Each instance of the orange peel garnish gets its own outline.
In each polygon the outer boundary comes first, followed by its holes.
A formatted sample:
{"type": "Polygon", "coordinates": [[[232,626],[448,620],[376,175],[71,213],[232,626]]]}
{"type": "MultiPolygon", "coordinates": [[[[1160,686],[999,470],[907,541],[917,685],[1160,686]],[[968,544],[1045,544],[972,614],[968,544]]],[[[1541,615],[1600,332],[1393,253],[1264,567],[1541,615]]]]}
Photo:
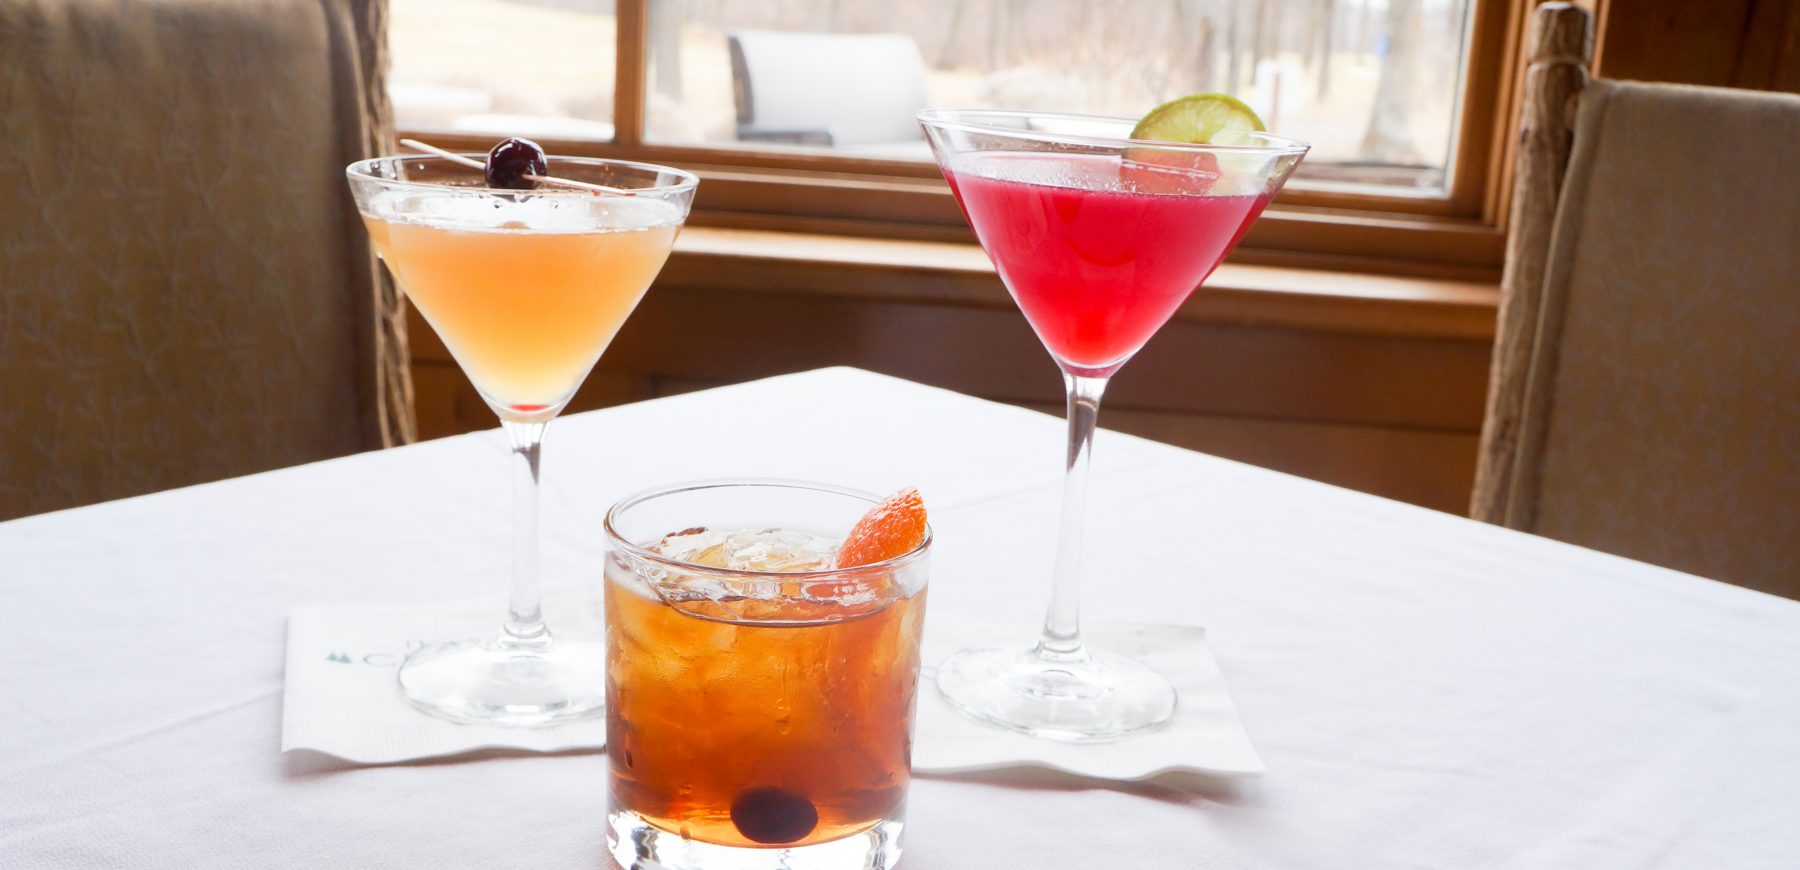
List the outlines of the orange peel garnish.
{"type": "Polygon", "coordinates": [[[905,555],[921,545],[926,535],[927,516],[921,494],[915,486],[893,493],[871,508],[854,526],[841,545],[837,558],[837,568],[850,568],[873,564],[905,555]]]}

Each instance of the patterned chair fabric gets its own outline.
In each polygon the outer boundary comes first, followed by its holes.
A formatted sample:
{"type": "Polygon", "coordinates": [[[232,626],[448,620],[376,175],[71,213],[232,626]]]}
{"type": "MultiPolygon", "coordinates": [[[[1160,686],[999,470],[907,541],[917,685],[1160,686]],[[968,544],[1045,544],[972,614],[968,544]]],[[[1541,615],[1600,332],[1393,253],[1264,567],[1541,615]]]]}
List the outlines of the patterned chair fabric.
{"type": "Polygon", "coordinates": [[[1510,379],[1498,375],[1493,389],[1523,391],[1516,457],[1483,465],[1510,469],[1498,516],[1482,517],[1518,529],[1782,595],[1800,598],[1800,96],[1600,80],[1590,84],[1580,97],[1572,155],[1551,237],[1537,322],[1501,327],[1532,330],[1529,369],[1510,379]]]}
{"type": "Polygon", "coordinates": [[[403,327],[394,291],[379,276],[344,183],[343,166],[376,150],[388,132],[382,84],[385,2],[370,0],[0,0],[0,253],[0,519],[270,469],[411,440],[411,409],[403,327]]]}

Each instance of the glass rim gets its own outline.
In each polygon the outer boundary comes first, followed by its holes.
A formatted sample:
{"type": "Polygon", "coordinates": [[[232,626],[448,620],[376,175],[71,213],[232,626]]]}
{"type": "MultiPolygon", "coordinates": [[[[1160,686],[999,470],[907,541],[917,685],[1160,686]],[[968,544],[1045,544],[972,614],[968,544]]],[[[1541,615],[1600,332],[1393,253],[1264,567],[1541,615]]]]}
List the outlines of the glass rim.
{"type": "MultiPolygon", "coordinates": [[[[520,194],[562,196],[566,195],[595,196],[592,190],[547,186],[527,190],[455,185],[386,177],[372,174],[373,167],[386,163],[417,161],[433,161],[474,170],[444,156],[422,154],[389,154],[354,161],[346,166],[345,175],[352,181],[364,181],[400,189],[424,189],[514,195],[520,194]]],[[[579,156],[547,155],[546,161],[559,161],[585,166],[614,166],[675,175],[678,181],[638,188],[627,188],[633,195],[644,194],[670,195],[694,189],[701,180],[694,173],[666,165],[621,159],[579,156]]],[[[487,153],[460,152],[456,156],[485,162],[487,153]]]]}
{"type": "Polygon", "coordinates": [[[934,543],[934,532],[928,520],[924,537],[919,545],[905,553],[882,561],[858,566],[782,572],[712,567],[664,556],[625,538],[617,529],[615,521],[624,511],[657,498],[700,490],[742,487],[768,487],[807,490],[851,497],[876,505],[884,497],[867,491],[809,480],[784,478],[710,478],[662,485],[639,491],[620,499],[604,514],[603,527],[608,544],[636,558],[691,573],[704,573],[744,578],[779,578],[785,581],[802,581],[854,573],[871,572],[902,567],[921,558],[934,543]]]}
{"type": "Polygon", "coordinates": [[[1183,143],[1077,133],[1066,133],[1016,128],[966,119],[973,117],[1002,118],[1044,118],[1091,122],[1107,122],[1135,126],[1135,119],[1089,114],[1001,109],[938,108],[923,110],[914,117],[924,126],[1052,143],[1081,144],[1107,148],[1140,147],[1174,151],[1217,152],[1244,154],[1291,155],[1307,153],[1312,145],[1304,140],[1260,131],[1245,131],[1266,141],[1270,144],[1234,145],[1183,143]]]}

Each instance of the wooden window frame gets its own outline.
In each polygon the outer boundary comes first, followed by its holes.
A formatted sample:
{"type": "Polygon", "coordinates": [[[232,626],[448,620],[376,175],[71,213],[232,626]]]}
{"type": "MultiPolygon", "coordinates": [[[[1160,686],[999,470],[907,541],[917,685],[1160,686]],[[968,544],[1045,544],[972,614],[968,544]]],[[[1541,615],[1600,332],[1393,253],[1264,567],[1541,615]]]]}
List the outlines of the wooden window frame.
{"type": "MultiPolygon", "coordinates": [[[[1284,190],[1231,258],[1237,263],[1409,275],[1497,283],[1504,253],[1504,232],[1519,89],[1523,73],[1521,42],[1533,0],[1474,0],[1466,40],[1462,86],[1457,103],[1457,137],[1445,194],[1429,196],[1297,187],[1284,190]]],[[[613,141],[547,139],[544,144],[554,152],[671,163],[696,172],[703,180],[691,219],[691,225],[926,241],[973,242],[973,237],[935,167],[927,163],[756,147],[718,147],[645,142],[649,0],[618,0],[613,141]]],[[[483,135],[432,133],[429,137],[446,147],[480,151],[492,143],[483,135]]]]}

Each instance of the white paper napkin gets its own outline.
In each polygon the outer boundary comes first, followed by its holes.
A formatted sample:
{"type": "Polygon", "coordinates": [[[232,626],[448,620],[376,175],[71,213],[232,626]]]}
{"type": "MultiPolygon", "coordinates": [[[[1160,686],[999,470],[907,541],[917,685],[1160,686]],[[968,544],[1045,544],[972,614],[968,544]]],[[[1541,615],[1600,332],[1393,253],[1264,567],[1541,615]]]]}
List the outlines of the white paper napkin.
{"type": "MultiPolygon", "coordinates": [[[[310,750],[361,764],[382,764],[462,754],[484,749],[512,749],[545,752],[603,748],[606,736],[603,718],[544,728],[509,728],[460,724],[428,715],[409,704],[397,684],[397,668],[402,658],[421,643],[499,629],[503,605],[490,600],[440,603],[426,606],[295,606],[289,612],[281,751],[310,750]]],[[[571,587],[544,595],[543,608],[553,632],[598,635],[602,625],[598,588],[571,587]]]]}
{"type": "MultiPolygon", "coordinates": [[[[493,628],[497,617],[492,602],[460,602],[418,607],[300,606],[290,614],[282,742],[282,751],[309,750],[364,764],[394,763],[498,748],[545,752],[604,748],[604,722],[592,720],[552,727],[519,729],[462,725],[432,717],[411,707],[399,692],[394,671],[405,653],[422,641],[493,628]]],[[[913,760],[915,771],[949,773],[1038,766],[1106,780],[1139,780],[1179,772],[1224,776],[1253,775],[1266,770],[1240,722],[1201,628],[1170,625],[1093,625],[1086,635],[1097,646],[1146,661],[1174,681],[1179,699],[1175,719],[1159,731],[1111,743],[1074,745],[1038,739],[977,723],[952,710],[929,684],[933,665],[963,646],[1006,639],[985,623],[928,614],[925,644],[926,680],[919,693],[913,760]]],[[[545,609],[554,631],[590,633],[600,629],[598,591],[570,590],[546,598],[545,609]]]]}
{"type": "Polygon", "coordinates": [[[1074,744],[1039,739],[975,722],[950,707],[932,685],[936,664],[963,647],[1017,640],[1022,649],[1036,638],[1005,636],[986,623],[952,618],[941,620],[928,612],[924,648],[924,679],[918,697],[913,763],[914,771],[952,773],[1019,767],[1046,767],[1080,775],[1113,780],[1141,780],[1176,772],[1231,776],[1256,775],[1267,770],[1244,729],[1201,627],[1159,624],[1084,624],[1083,639],[1097,648],[1137,658],[1170,678],[1177,691],[1177,710],[1169,724],[1155,731],[1108,743],[1074,744]]]}

